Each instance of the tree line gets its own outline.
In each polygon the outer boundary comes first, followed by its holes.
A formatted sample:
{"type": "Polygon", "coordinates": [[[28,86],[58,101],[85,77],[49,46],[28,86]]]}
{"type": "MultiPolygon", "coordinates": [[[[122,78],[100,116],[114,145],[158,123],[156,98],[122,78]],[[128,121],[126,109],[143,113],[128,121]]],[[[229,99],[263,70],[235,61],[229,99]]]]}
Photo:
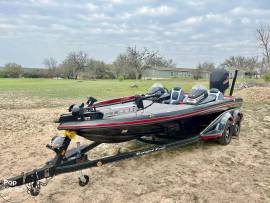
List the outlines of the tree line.
{"type": "Polygon", "coordinates": [[[168,59],[160,55],[158,51],[151,51],[147,48],[139,49],[135,46],[133,47],[129,46],[124,53],[119,54],[112,64],[108,64],[103,61],[94,59],[89,57],[87,53],[82,51],[74,52],[70,52],[67,56],[63,61],[59,63],[56,59],[52,57],[46,58],[43,63],[47,69],[31,69],[24,69],[21,65],[14,63],[9,63],[5,65],[0,73],[0,77],[13,77],[11,78],[26,77],[62,78],[73,79],[141,79],[143,74],[144,70],[150,67],[176,67],[172,59],[168,59]]]}

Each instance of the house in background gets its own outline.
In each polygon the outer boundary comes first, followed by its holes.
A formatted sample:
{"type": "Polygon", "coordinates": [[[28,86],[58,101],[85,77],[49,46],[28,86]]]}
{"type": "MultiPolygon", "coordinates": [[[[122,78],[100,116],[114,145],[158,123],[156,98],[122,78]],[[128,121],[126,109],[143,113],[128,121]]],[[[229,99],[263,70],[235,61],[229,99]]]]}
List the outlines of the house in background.
{"type": "MultiPolygon", "coordinates": [[[[178,68],[156,67],[152,67],[145,70],[144,70],[143,74],[142,79],[160,79],[179,78],[194,78],[199,73],[196,73],[196,69],[190,68],[178,68]]],[[[252,73],[241,70],[239,70],[238,73],[238,78],[248,78],[253,77],[258,78],[261,76],[256,72],[257,73],[252,73]]],[[[205,79],[209,79],[210,75],[210,71],[204,70],[200,70],[199,74],[201,78],[205,79]]],[[[230,68],[226,70],[230,71],[229,72],[229,78],[233,78],[235,71],[235,69],[230,68]]]]}
{"type": "MultiPolygon", "coordinates": [[[[143,74],[142,79],[160,79],[177,78],[181,78],[179,77],[186,78],[193,78],[194,73],[195,69],[189,68],[178,68],[156,67],[152,67],[145,70],[144,70],[143,74]]],[[[201,71],[200,74],[202,78],[209,78],[210,74],[210,72],[206,71],[201,71]]]]}
{"type": "MultiPolygon", "coordinates": [[[[238,78],[253,78],[258,79],[262,77],[262,72],[261,74],[259,69],[255,69],[257,70],[250,71],[238,70],[238,78]]],[[[228,68],[228,70],[230,74],[230,78],[233,78],[235,70],[235,69],[230,68],[229,70],[228,68]]]]}

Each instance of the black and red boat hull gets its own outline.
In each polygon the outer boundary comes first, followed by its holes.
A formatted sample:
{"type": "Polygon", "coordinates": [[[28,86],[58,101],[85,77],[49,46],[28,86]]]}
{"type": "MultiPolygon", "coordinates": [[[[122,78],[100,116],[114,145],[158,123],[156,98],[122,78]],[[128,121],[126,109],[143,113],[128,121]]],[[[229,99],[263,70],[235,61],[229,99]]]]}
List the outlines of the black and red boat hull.
{"type": "MultiPolygon", "coordinates": [[[[167,136],[176,135],[180,137],[189,134],[189,135],[198,133],[206,126],[223,112],[232,109],[240,108],[242,102],[242,98],[228,97],[221,101],[218,101],[200,105],[189,105],[185,104],[173,105],[156,103],[147,109],[133,113],[96,120],[65,122],[60,124],[58,128],[60,130],[69,130],[76,131],[77,134],[90,140],[98,142],[122,142],[138,138],[138,137],[150,135],[163,135],[167,136]]],[[[119,99],[114,101],[119,102],[119,99]]]]}

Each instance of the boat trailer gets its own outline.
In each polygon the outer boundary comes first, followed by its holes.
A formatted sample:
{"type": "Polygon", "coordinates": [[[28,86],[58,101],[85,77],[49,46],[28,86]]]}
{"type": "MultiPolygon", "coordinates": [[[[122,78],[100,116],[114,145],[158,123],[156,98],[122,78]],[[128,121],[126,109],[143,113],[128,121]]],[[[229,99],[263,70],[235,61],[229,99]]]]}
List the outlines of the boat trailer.
{"type": "MultiPolygon", "coordinates": [[[[47,162],[43,167],[39,168],[27,173],[23,173],[20,175],[0,182],[0,190],[11,187],[15,187],[23,185],[27,185],[27,189],[32,196],[37,196],[40,192],[41,186],[46,185],[40,180],[51,178],[57,175],[71,172],[80,171],[79,182],[79,186],[84,186],[88,184],[89,180],[89,176],[82,174],[82,170],[85,169],[95,167],[99,167],[105,164],[114,162],[134,157],[140,156],[178,146],[178,147],[194,143],[200,140],[199,135],[188,139],[176,141],[160,145],[149,147],[145,149],[128,152],[119,153],[115,155],[97,159],[93,160],[89,160],[86,153],[103,143],[96,143],[96,142],[86,145],[80,145],[77,141],[77,148],[67,150],[71,140],[70,136],[65,136],[63,145],[58,149],[53,149],[56,153],[55,158],[47,162]]],[[[49,144],[46,146],[50,148],[49,144]]]]}
{"type": "Polygon", "coordinates": [[[50,143],[46,147],[52,150],[56,153],[55,157],[49,161],[42,167],[26,173],[22,173],[21,175],[0,181],[0,190],[7,188],[20,186],[22,185],[26,185],[28,194],[29,193],[33,196],[37,196],[40,192],[41,186],[45,186],[46,182],[41,182],[41,180],[48,179],[60,174],[79,171],[79,186],[86,186],[89,182],[89,176],[83,174],[81,170],[96,167],[101,167],[102,165],[130,158],[140,156],[174,147],[179,147],[195,143],[201,140],[216,139],[224,138],[224,139],[228,138],[227,142],[220,142],[224,145],[229,144],[232,135],[236,135],[239,134],[242,115],[239,110],[229,110],[224,112],[213,121],[198,135],[179,140],[174,139],[163,141],[152,140],[144,138],[138,138],[138,141],[144,142],[148,144],[153,144],[153,146],[138,150],[127,152],[121,152],[115,155],[105,157],[92,160],[89,159],[86,153],[103,143],[94,142],[87,145],[81,145],[77,141],[77,147],[72,149],[68,150],[69,144],[76,134],[72,131],[64,131],[64,137],[55,136],[50,143]]]}

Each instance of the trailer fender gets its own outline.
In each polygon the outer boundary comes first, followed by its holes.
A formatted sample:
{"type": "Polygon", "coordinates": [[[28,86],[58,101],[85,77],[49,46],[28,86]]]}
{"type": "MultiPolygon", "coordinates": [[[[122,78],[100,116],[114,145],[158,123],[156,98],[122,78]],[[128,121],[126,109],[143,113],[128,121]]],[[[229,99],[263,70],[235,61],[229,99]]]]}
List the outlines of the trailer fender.
{"type": "Polygon", "coordinates": [[[233,113],[233,125],[232,123],[233,129],[233,136],[238,136],[240,132],[241,124],[242,118],[243,120],[243,114],[239,111],[241,110],[235,110],[233,113]]]}
{"type": "Polygon", "coordinates": [[[231,111],[227,111],[225,112],[224,112],[220,115],[207,126],[200,134],[200,139],[203,140],[214,139],[222,136],[222,134],[228,121],[232,123],[233,123],[233,117],[231,111]]]}
{"type": "Polygon", "coordinates": [[[235,110],[234,109],[233,115],[232,113],[234,121],[238,118],[240,119],[240,122],[243,118],[243,115],[239,109],[235,110]]]}

